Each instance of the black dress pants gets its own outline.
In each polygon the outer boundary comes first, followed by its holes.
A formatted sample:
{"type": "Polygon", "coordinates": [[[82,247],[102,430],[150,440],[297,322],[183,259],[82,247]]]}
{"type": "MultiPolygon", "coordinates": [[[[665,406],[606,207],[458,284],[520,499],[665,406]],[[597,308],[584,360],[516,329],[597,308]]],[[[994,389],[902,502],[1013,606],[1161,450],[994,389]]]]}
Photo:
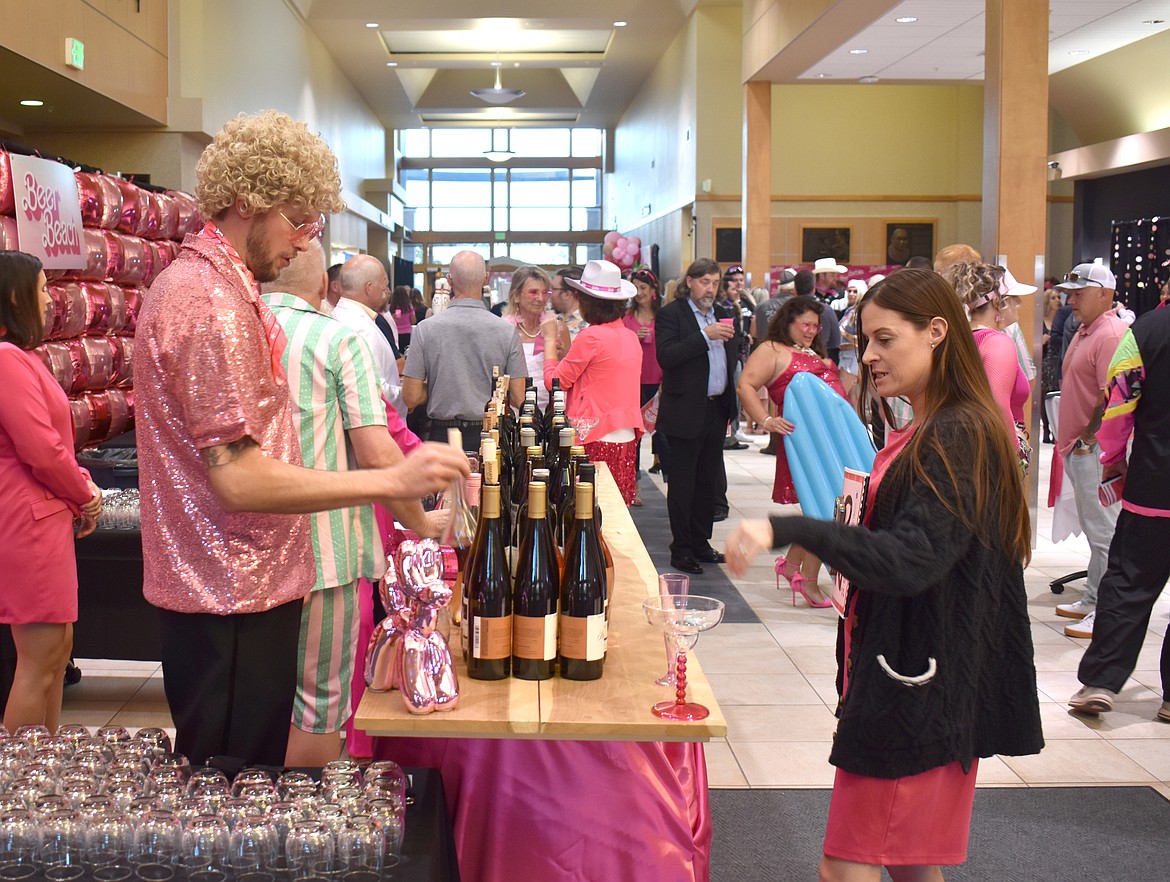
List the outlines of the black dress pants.
{"type": "Polygon", "coordinates": [[[706,400],[702,411],[693,417],[701,423],[698,437],[687,438],[666,434],[670,454],[670,479],[667,485],[667,505],[673,540],[670,547],[673,558],[688,557],[694,558],[709,549],[716,502],[726,487],[723,453],[723,443],[729,416],[727,407],[721,396],[706,400]]]}
{"type": "MultiPolygon", "coordinates": [[[[1107,569],[1100,582],[1091,642],[1079,665],[1078,678],[1085,685],[1106,688],[1118,693],[1135,668],[1154,605],[1170,577],[1170,518],[1146,517],[1123,509],[1119,514],[1114,535],[1109,548],[1107,569]]],[[[1160,668],[1164,700],[1170,700],[1170,627],[1162,645],[1160,668]]]]}
{"type": "Polygon", "coordinates": [[[265,612],[229,615],[196,614],[159,610],[163,640],[162,661],[165,693],[176,728],[175,749],[195,764],[203,765],[209,757],[219,755],[240,758],[248,763],[283,766],[297,678],[298,640],[303,603],[299,599],[265,612]]]}

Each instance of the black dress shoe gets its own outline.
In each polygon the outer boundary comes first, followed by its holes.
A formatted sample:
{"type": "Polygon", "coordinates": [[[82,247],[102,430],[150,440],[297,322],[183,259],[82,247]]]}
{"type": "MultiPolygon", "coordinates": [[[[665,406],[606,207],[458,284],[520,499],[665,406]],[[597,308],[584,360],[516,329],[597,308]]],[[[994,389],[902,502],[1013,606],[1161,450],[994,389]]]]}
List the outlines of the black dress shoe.
{"type": "Polygon", "coordinates": [[[647,470],[651,474],[656,474],[660,473],[661,469],[661,464],[656,464],[651,467],[647,470]]]}
{"type": "Polygon", "coordinates": [[[709,548],[707,550],[696,555],[696,560],[703,563],[723,564],[725,560],[724,554],[713,549],[709,548]]]}
{"type": "Polygon", "coordinates": [[[672,557],[671,562],[671,567],[679,571],[696,575],[703,574],[703,569],[695,559],[688,557],[676,558],[672,557]]]}
{"type": "Polygon", "coordinates": [[[747,449],[748,444],[737,441],[732,441],[729,443],[725,442],[723,446],[723,450],[740,450],[747,449]]]}

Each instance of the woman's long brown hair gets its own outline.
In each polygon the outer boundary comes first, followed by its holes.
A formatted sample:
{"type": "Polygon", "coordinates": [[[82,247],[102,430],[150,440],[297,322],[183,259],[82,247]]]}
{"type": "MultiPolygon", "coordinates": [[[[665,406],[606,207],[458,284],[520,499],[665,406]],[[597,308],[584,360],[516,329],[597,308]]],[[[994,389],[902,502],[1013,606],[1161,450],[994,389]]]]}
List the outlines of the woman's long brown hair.
{"type": "Polygon", "coordinates": [[[988,383],[984,367],[957,294],[943,278],[930,270],[901,270],[872,286],[858,305],[857,320],[862,388],[872,389],[872,376],[863,358],[868,342],[864,328],[865,307],[871,304],[893,311],[919,329],[925,329],[936,316],[945,319],[949,332],[932,353],[932,367],[921,412],[914,413],[918,429],[906,449],[891,468],[891,473],[910,467],[915,478],[925,483],[982,543],[1005,553],[1010,559],[1026,564],[1030,558],[1031,531],[1015,439],[1010,437],[988,383]],[[970,447],[961,453],[945,448],[930,424],[944,411],[958,414],[969,431],[970,447]],[[933,451],[944,464],[953,491],[944,494],[926,471],[922,461],[924,450],[933,451]],[[971,494],[964,492],[960,472],[970,475],[971,494]]]}

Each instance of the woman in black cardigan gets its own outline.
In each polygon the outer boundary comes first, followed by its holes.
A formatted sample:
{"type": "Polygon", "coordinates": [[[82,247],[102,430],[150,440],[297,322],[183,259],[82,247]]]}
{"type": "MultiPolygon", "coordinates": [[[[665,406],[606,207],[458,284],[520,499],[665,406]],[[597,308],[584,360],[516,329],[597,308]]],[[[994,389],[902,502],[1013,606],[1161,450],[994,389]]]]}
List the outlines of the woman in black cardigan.
{"type": "Polygon", "coordinates": [[[1043,746],[1023,574],[1031,546],[1028,516],[1014,449],[992,395],[972,336],[955,293],[938,275],[926,270],[901,270],[871,288],[857,309],[862,382],[880,398],[907,397],[916,417],[904,431],[892,433],[871,474],[865,525],[857,528],[795,516],[742,522],[728,538],[726,556],[733,573],[741,574],[755,553],[796,543],[818,555],[850,580],[851,587],[838,637],[839,724],[829,760],[837,769],[820,874],[821,880],[878,880],[883,864],[896,882],[943,879],[939,866],[965,861],[978,757],[1036,754],[1043,746]]]}

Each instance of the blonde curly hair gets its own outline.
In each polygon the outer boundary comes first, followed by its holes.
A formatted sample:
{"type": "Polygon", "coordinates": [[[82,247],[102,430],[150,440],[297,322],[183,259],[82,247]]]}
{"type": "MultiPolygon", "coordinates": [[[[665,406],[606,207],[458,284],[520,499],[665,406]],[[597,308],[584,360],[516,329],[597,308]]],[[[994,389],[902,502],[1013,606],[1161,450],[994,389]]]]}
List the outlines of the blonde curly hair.
{"type": "Polygon", "coordinates": [[[321,137],[310,132],[305,124],[274,109],[252,115],[241,114],[226,123],[203,152],[196,166],[196,195],[201,213],[207,218],[218,217],[241,198],[246,209],[254,213],[263,213],[285,203],[304,209],[336,214],[345,208],[340,196],[341,185],[336,157],[321,137]]]}
{"type": "Polygon", "coordinates": [[[940,275],[951,285],[969,316],[989,306],[999,309],[1003,304],[1004,297],[1000,288],[1004,270],[997,266],[979,263],[959,262],[944,269],[940,275]]]}

